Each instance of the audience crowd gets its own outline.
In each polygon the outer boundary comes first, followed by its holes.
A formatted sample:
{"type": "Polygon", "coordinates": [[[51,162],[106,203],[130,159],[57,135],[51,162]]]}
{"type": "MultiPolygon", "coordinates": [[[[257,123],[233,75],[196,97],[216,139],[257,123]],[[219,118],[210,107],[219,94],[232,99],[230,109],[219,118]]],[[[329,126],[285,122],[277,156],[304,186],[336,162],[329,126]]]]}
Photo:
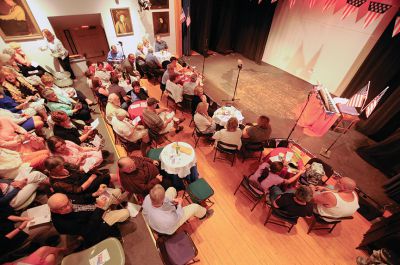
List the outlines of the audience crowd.
{"type": "MultiPolygon", "coordinates": [[[[73,87],[61,87],[55,84],[55,77],[38,64],[31,62],[18,43],[10,43],[0,56],[0,177],[1,262],[11,261],[24,256],[19,262],[43,261],[35,264],[56,264],[57,257],[62,253],[89,247],[109,237],[122,238],[118,225],[129,220],[129,212],[123,207],[131,194],[135,194],[142,205],[144,218],[156,233],[171,235],[190,218],[207,219],[214,211],[196,203],[185,205],[177,193],[184,188],[184,182],[176,176],[161,170],[159,161],[146,157],[151,146],[163,143],[169,134],[182,132],[184,117],[169,109],[159,106],[159,100],[149,96],[147,89],[140,84],[141,77],[151,79],[160,84],[160,89],[174,99],[176,104],[190,102],[189,111],[197,131],[217,145],[220,141],[236,151],[245,148],[245,143],[265,143],[271,137],[271,127],[269,117],[263,115],[258,118],[257,123],[241,126],[237,118],[231,117],[224,128],[213,120],[209,99],[204,93],[201,80],[202,76],[191,67],[173,57],[168,60],[160,61],[158,53],[166,53],[169,45],[157,35],[154,49],[146,37],[137,46],[137,51],[126,56],[113,44],[105,62],[88,62],[87,83],[97,100],[93,102],[81,91],[73,87]],[[106,122],[111,126],[117,139],[126,147],[140,149],[142,156],[129,155],[119,159],[117,172],[111,173],[106,166],[112,162],[112,154],[104,149],[104,139],[93,125],[92,106],[97,105],[104,112],[106,122]],[[49,206],[52,222],[42,226],[29,226],[30,219],[24,210],[43,203],[49,206]],[[61,234],[76,236],[81,240],[75,249],[58,248],[61,234]],[[133,105],[140,106],[141,112],[132,114],[133,105]]],[[[269,203],[293,216],[310,216],[317,213],[327,220],[351,215],[359,208],[354,181],[348,178],[340,178],[334,187],[327,187],[299,185],[297,180],[306,173],[306,168],[300,168],[297,174],[287,174],[287,164],[266,159],[249,179],[254,188],[269,194],[269,203]]],[[[49,30],[43,30],[47,47],[65,70],[70,72],[72,80],[76,78],[70,65],[68,52],[49,30]]],[[[198,178],[197,167],[193,167],[193,173],[183,181],[190,182],[198,178]]]]}

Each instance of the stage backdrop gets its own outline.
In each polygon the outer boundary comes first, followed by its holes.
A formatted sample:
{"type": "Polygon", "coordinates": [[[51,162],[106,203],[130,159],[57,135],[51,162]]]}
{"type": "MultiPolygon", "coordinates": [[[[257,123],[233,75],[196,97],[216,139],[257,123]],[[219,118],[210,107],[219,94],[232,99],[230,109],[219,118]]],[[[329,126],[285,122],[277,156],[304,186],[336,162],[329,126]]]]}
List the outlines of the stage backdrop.
{"type": "Polygon", "coordinates": [[[332,5],[323,12],[323,7],[326,1],[317,1],[313,7],[309,8],[309,1],[303,1],[297,0],[292,8],[288,8],[291,1],[278,1],[278,4],[263,57],[263,61],[275,66],[311,83],[323,83],[333,94],[340,95],[348,84],[397,11],[400,3],[396,0],[373,0],[394,5],[387,12],[364,29],[364,23],[368,10],[369,0],[357,10],[341,21],[341,19],[347,0],[336,0],[336,4],[332,5]]]}
{"type": "MultiPolygon", "coordinates": [[[[59,16],[78,15],[100,13],[102,19],[105,32],[109,45],[116,44],[119,40],[124,43],[125,54],[136,51],[137,44],[146,33],[152,44],[154,43],[152,15],[153,10],[139,13],[138,1],[126,0],[121,0],[117,1],[111,0],[55,0],[26,0],[41,30],[45,28],[52,30],[52,28],[47,17],[52,16],[59,16]],[[129,8],[133,27],[134,35],[117,37],[115,31],[114,26],[110,12],[110,8],[129,8]]],[[[39,40],[21,42],[23,50],[27,53],[31,60],[37,61],[44,66],[48,65],[54,69],[54,61],[50,54],[45,52],[41,52],[39,49],[44,43],[44,39],[39,40]]],[[[169,0],[169,9],[170,35],[163,38],[167,43],[172,53],[176,53],[175,25],[174,0],[169,0]]],[[[4,41],[0,38],[0,47],[6,47],[4,41]]],[[[164,9],[159,9],[155,11],[169,11],[164,9]]]]}

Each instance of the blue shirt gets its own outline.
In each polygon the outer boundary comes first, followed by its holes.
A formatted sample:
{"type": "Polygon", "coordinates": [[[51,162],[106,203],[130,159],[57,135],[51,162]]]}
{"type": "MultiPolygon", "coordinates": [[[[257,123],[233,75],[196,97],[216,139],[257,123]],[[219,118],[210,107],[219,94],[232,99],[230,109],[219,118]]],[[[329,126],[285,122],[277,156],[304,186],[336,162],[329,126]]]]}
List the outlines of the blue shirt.
{"type": "Polygon", "coordinates": [[[119,51],[116,53],[112,53],[112,51],[109,51],[107,58],[107,61],[115,61],[117,60],[122,61],[123,59],[123,55],[121,51],[119,51]]]}

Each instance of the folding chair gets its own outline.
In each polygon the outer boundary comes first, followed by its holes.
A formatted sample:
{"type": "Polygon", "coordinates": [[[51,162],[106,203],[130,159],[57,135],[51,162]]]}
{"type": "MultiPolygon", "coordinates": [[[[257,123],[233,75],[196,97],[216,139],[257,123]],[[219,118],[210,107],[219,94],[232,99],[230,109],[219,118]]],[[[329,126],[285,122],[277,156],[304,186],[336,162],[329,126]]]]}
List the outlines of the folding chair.
{"type": "Polygon", "coordinates": [[[266,199],[266,193],[262,190],[258,189],[254,187],[250,184],[249,177],[244,175],[243,178],[236,189],[234,193],[235,196],[240,187],[242,187],[245,189],[246,193],[244,193],[246,196],[248,198],[253,201],[254,201],[254,205],[252,206],[251,211],[253,211],[258,204],[262,201],[266,199]]]}
{"type": "Polygon", "coordinates": [[[286,212],[271,206],[270,208],[269,206],[269,211],[266,219],[264,223],[264,227],[267,223],[270,223],[288,228],[288,233],[290,233],[290,232],[294,226],[295,225],[297,224],[298,216],[292,216],[290,215],[286,212]]]}
{"type": "Polygon", "coordinates": [[[332,176],[334,174],[334,170],[333,170],[332,166],[331,166],[322,160],[318,158],[311,158],[306,164],[306,165],[310,165],[315,162],[318,163],[322,164],[325,174],[327,177],[327,179],[326,180],[322,180],[321,185],[325,184],[332,176]]]}
{"type": "Polygon", "coordinates": [[[353,216],[337,218],[327,217],[319,215],[314,213],[310,224],[307,233],[308,234],[313,230],[329,230],[328,233],[330,233],[333,231],[337,224],[341,223],[341,221],[345,220],[349,220],[353,219],[353,216]],[[323,217],[328,218],[333,221],[327,221],[323,219],[323,217]],[[315,226],[318,225],[320,226],[315,226]]]}
{"type": "Polygon", "coordinates": [[[157,160],[157,161],[161,160],[159,158],[161,153],[164,148],[165,147],[160,147],[162,148],[154,148],[149,150],[146,156],[151,159],[153,160],[157,160]]]}
{"type": "Polygon", "coordinates": [[[204,138],[209,139],[212,137],[212,133],[207,134],[203,133],[198,129],[196,125],[195,126],[195,127],[193,131],[192,136],[194,138],[195,142],[195,148],[196,148],[198,143],[200,139],[200,138],[204,138]]]}
{"type": "Polygon", "coordinates": [[[199,261],[196,257],[198,255],[198,251],[193,241],[187,232],[183,231],[181,232],[177,232],[171,236],[161,236],[157,238],[156,244],[159,249],[165,265],[180,265],[191,264],[195,263],[199,261]]]}
{"type": "Polygon", "coordinates": [[[208,206],[211,207],[214,203],[209,198],[214,195],[214,191],[212,188],[204,178],[201,178],[187,185],[187,187],[185,191],[184,192],[183,196],[189,203],[191,202],[199,204],[207,203],[211,204],[208,206]]]}
{"type": "Polygon", "coordinates": [[[264,143],[262,142],[244,142],[241,149],[243,157],[243,162],[247,159],[251,159],[253,158],[258,159],[259,162],[261,160],[264,149],[264,143]],[[246,154],[251,154],[256,153],[259,152],[259,155],[257,156],[246,156],[246,154]]]}
{"type": "Polygon", "coordinates": [[[236,158],[236,154],[238,153],[238,147],[237,145],[225,143],[221,141],[218,141],[216,146],[213,160],[215,162],[216,159],[225,160],[231,161],[230,160],[225,158],[217,157],[217,153],[219,152],[227,155],[232,157],[231,164],[231,166],[233,166],[236,158]]]}

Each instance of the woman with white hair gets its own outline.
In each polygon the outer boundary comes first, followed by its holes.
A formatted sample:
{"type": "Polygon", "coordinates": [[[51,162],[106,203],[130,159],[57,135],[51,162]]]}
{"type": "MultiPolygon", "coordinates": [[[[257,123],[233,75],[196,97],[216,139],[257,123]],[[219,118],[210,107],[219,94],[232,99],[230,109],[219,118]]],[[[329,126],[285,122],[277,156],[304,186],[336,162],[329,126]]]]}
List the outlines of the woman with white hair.
{"type": "Polygon", "coordinates": [[[121,103],[120,99],[118,95],[114,93],[111,93],[108,98],[108,102],[106,106],[106,120],[110,125],[112,121],[112,119],[115,115],[115,114],[118,109],[122,109],[121,107],[121,103]]]}
{"type": "Polygon", "coordinates": [[[215,132],[216,128],[216,124],[208,114],[208,103],[200,102],[197,106],[196,112],[193,119],[197,129],[202,133],[205,134],[212,134],[215,132]]]}
{"type": "Polygon", "coordinates": [[[9,44],[9,48],[13,50],[15,55],[15,61],[18,66],[21,70],[21,71],[24,76],[35,75],[42,76],[45,72],[46,74],[46,70],[35,62],[29,60],[29,59],[21,47],[21,44],[16,42],[12,42],[10,43],[9,44]]]}

